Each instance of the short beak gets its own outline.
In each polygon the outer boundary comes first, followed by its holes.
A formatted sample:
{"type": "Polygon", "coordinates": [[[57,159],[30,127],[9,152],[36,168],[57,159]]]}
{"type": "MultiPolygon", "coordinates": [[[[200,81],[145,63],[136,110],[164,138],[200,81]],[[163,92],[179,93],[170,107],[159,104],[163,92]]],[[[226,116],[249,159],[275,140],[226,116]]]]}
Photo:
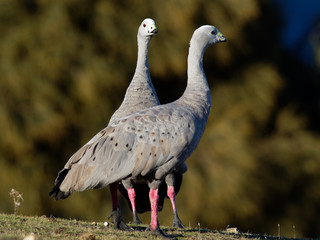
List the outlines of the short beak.
{"type": "Polygon", "coordinates": [[[158,30],[156,26],[154,25],[150,28],[153,29],[149,32],[152,33],[158,33],[158,30]]]}
{"type": "Polygon", "coordinates": [[[227,42],[226,38],[224,36],[221,32],[218,32],[217,36],[220,42],[227,42]]]}

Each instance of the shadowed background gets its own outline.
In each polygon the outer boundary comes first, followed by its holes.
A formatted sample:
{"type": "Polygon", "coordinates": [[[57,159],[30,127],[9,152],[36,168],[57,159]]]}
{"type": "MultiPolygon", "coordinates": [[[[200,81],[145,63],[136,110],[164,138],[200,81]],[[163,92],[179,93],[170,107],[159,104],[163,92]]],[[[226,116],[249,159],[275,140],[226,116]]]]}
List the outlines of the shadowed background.
{"type": "MultiPolygon", "coordinates": [[[[120,104],[135,69],[137,50],[136,37],[138,26],[145,17],[153,18],[156,22],[159,32],[150,42],[149,61],[151,76],[161,103],[173,101],[181,95],[186,85],[186,63],[189,40],[194,30],[202,24],[215,25],[226,37],[229,42],[207,49],[204,60],[204,67],[212,92],[212,107],[206,131],[197,149],[188,161],[189,170],[184,176],[183,184],[177,199],[179,215],[185,225],[222,229],[229,225],[238,227],[243,231],[276,234],[280,223],[282,234],[292,238],[294,225],[297,236],[315,237],[320,235],[318,220],[320,209],[320,78],[319,11],[314,13],[310,21],[310,12],[304,11],[308,19],[293,12],[302,9],[295,0],[286,5],[284,1],[250,0],[202,0],[148,1],[66,0],[60,1],[38,0],[0,0],[0,212],[13,213],[13,202],[9,195],[11,188],[21,191],[25,197],[19,212],[28,215],[52,215],[59,217],[83,219],[91,221],[105,221],[111,212],[111,200],[108,188],[74,194],[66,200],[55,201],[48,196],[57,174],[72,154],[107,124],[110,117],[120,104]],[[310,22],[297,21],[290,25],[290,16],[297,16],[310,22]]],[[[164,208],[159,217],[161,224],[171,225],[172,216],[170,203],[166,200],[164,208]]],[[[126,221],[131,221],[131,213],[121,197],[122,210],[126,221]]],[[[303,6],[314,10],[319,8],[319,2],[307,0],[303,6]]],[[[143,222],[149,223],[149,213],[142,215],[143,222]]]]}

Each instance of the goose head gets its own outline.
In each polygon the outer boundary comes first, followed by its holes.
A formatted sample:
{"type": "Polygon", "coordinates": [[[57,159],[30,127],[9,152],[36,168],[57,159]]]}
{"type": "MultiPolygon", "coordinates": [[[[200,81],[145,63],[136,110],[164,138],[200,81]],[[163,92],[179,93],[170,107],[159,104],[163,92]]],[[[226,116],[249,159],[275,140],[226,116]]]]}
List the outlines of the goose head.
{"type": "Polygon", "coordinates": [[[158,29],[157,28],[154,20],[149,18],[147,18],[143,20],[139,27],[139,28],[138,32],[139,36],[144,37],[151,37],[158,33],[158,29]]]}
{"type": "Polygon", "coordinates": [[[214,44],[221,42],[225,42],[227,41],[223,34],[214,26],[208,25],[204,25],[195,30],[191,39],[190,44],[195,44],[199,45],[204,48],[206,48],[214,44]]]}

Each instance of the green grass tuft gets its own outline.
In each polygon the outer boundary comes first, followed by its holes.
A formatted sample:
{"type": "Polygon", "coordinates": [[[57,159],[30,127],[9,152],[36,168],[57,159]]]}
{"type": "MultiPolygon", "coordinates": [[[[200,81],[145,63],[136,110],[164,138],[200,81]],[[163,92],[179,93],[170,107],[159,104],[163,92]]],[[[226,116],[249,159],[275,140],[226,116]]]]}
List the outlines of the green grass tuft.
{"type": "MultiPolygon", "coordinates": [[[[43,216],[39,217],[35,217],[16,215],[0,214],[0,240],[8,239],[13,240],[21,240],[29,234],[33,233],[38,240],[49,239],[60,239],[64,240],[79,239],[106,239],[110,240],[115,239],[158,239],[155,237],[150,235],[148,231],[145,231],[147,225],[138,226],[134,225],[128,225],[136,231],[120,231],[113,229],[110,223],[107,227],[101,222],[98,223],[94,222],[91,223],[72,219],[65,219],[43,216]]],[[[179,235],[178,239],[213,239],[222,240],[226,239],[233,240],[239,239],[244,240],[253,240],[258,239],[277,240],[278,238],[273,236],[259,235],[244,233],[235,234],[227,231],[219,231],[207,229],[195,228],[187,228],[182,230],[163,226],[161,226],[162,230],[168,234],[172,234],[179,235]]],[[[289,238],[280,238],[284,240],[289,238]]]]}

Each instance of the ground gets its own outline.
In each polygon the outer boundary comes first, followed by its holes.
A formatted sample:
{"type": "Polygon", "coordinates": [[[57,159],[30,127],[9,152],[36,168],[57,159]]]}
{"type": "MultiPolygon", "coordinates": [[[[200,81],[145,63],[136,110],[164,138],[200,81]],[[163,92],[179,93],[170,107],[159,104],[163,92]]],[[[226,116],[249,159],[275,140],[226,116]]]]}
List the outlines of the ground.
{"type": "MultiPolygon", "coordinates": [[[[155,237],[150,235],[148,231],[146,231],[147,225],[138,226],[134,225],[129,225],[134,231],[121,231],[113,229],[113,227],[110,223],[96,222],[88,222],[69,219],[64,219],[44,216],[36,217],[14,215],[0,214],[0,240],[8,239],[13,240],[20,240],[61,239],[77,239],[81,240],[108,239],[158,239],[155,237]]],[[[161,229],[168,234],[172,234],[177,235],[177,239],[201,239],[234,240],[238,239],[243,240],[253,240],[257,239],[270,240],[278,240],[280,237],[256,234],[244,233],[239,232],[236,228],[230,228],[224,231],[196,228],[177,229],[161,226],[161,229]]],[[[281,239],[290,239],[281,237],[281,239]]]]}

